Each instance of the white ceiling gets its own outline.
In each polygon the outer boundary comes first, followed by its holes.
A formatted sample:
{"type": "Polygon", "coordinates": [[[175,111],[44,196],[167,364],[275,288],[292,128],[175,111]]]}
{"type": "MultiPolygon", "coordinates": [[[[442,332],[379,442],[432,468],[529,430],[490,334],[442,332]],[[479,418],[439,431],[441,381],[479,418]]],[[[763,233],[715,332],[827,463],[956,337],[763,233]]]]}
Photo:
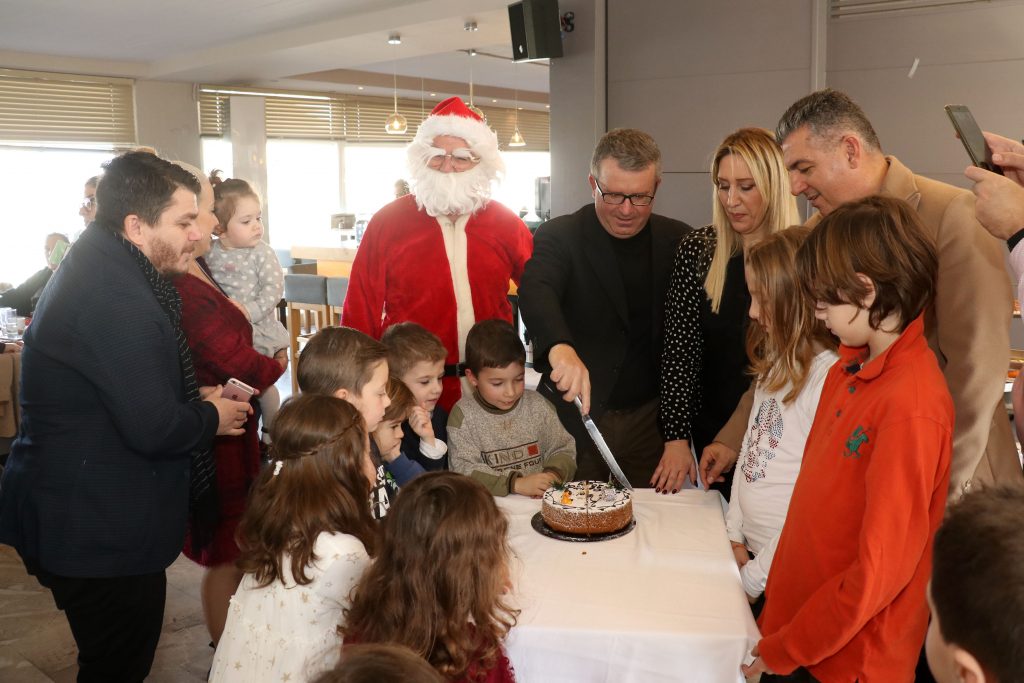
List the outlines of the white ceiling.
{"type": "Polygon", "coordinates": [[[435,99],[453,94],[466,96],[471,67],[478,101],[487,102],[493,95],[504,103],[508,93],[490,89],[522,90],[528,106],[543,108],[548,90],[547,63],[514,64],[485,54],[511,56],[506,0],[85,0],[0,0],[0,67],[216,84],[253,85],[390,95],[392,69],[409,78],[400,81],[400,96],[420,97],[418,79],[425,79],[425,89],[439,91],[435,99]],[[403,43],[397,47],[386,44],[389,33],[401,33],[403,43]],[[472,20],[479,26],[476,32],[464,31],[463,24],[472,20]],[[473,58],[464,53],[472,47],[482,53],[473,58]]]}

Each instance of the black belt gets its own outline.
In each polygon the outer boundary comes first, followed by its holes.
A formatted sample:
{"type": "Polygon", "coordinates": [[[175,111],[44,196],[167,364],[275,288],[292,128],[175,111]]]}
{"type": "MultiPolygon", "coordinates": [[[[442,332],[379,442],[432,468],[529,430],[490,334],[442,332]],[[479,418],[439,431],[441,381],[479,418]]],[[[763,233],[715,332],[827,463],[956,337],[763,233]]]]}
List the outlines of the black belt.
{"type": "Polygon", "coordinates": [[[465,375],[467,369],[464,363],[456,363],[458,364],[446,365],[444,367],[444,377],[460,377],[465,375]]]}

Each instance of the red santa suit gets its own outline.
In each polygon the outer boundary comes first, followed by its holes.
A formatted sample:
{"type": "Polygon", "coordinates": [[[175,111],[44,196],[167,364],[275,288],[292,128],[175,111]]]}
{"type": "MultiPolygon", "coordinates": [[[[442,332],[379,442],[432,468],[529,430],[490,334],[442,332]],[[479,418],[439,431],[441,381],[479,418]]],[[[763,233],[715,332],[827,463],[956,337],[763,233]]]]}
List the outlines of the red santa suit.
{"type": "MultiPolygon", "coordinates": [[[[518,284],[525,264],[532,252],[532,237],[522,220],[502,204],[491,200],[474,213],[454,217],[430,215],[418,206],[414,195],[406,195],[383,207],[371,220],[354,259],[341,324],[361,330],[378,340],[389,325],[408,321],[415,322],[438,336],[448,351],[446,365],[455,365],[464,359],[464,341],[469,330],[476,321],[499,318],[511,321],[511,306],[507,298],[510,280],[518,284]]],[[[463,120],[452,130],[445,123],[456,116],[445,116],[439,133],[435,114],[422,125],[419,135],[447,134],[465,138],[476,153],[472,129],[467,130],[463,120]]],[[[446,376],[440,404],[448,411],[462,394],[458,377],[446,376]]],[[[452,104],[446,101],[439,105],[435,112],[452,104]]],[[[492,139],[494,134],[479,120],[492,139]]],[[[460,100],[456,105],[469,114],[460,100]]],[[[497,152],[496,137],[492,145],[497,152]]]]}

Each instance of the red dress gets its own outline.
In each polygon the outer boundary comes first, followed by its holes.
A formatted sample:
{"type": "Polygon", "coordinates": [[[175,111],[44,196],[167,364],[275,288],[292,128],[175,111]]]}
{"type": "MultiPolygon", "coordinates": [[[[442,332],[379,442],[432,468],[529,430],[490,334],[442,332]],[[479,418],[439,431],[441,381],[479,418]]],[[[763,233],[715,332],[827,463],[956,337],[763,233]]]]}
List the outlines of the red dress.
{"type": "MultiPolygon", "coordinates": [[[[177,278],[174,283],[182,298],[182,327],[188,340],[199,387],[222,385],[232,376],[262,391],[275,382],[283,372],[279,362],[260,354],[252,347],[252,327],[245,317],[221,292],[191,274],[177,278]]],[[[212,566],[233,562],[240,554],[234,539],[236,527],[245,508],[249,489],[260,469],[260,455],[257,418],[253,414],[246,422],[244,434],[239,436],[217,436],[213,446],[216,468],[216,480],[220,516],[211,544],[197,553],[192,551],[190,539],[186,538],[184,553],[192,560],[204,566],[212,566]]]]}
{"type": "MultiPolygon", "coordinates": [[[[417,207],[414,195],[406,195],[380,209],[372,218],[355,257],[343,310],[342,324],[362,331],[376,339],[392,324],[409,321],[417,323],[438,336],[448,351],[447,366],[460,362],[457,300],[444,239],[438,221],[417,207]]],[[[532,254],[532,236],[522,220],[506,207],[493,200],[470,217],[465,227],[466,261],[456,269],[468,279],[475,321],[497,318],[511,321],[512,311],[508,296],[510,279],[518,285],[526,262],[532,254]]],[[[457,377],[446,377],[440,403],[448,411],[461,396],[457,377]]]]}

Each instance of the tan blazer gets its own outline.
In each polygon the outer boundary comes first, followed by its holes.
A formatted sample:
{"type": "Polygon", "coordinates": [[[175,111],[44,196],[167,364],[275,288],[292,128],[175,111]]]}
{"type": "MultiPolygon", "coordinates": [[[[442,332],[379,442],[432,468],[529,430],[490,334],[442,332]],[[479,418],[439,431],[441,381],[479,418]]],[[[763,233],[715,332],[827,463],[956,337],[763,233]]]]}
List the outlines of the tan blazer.
{"type": "MultiPolygon", "coordinates": [[[[890,166],[878,194],[905,200],[915,208],[935,241],[939,256],[936,300],[925,316],[926,336],[944,374],[956,409],[949,499],[956,500],[973,486],[1024,481],[1004,401],[1004,384],[1009,361],[1009,327],[1014,299],[1005,263],[1004,244],[990,235],[975,219],[974,195],[969,191],[917,175],[892,156],[885,157],[890,166]]],[[[752,390],[741,399],[736,411],[715,439],[739,452],[752,404],[752,390]]],[[[822,218],[816,213],[805,224],[813,228],[822,218]]]]}

